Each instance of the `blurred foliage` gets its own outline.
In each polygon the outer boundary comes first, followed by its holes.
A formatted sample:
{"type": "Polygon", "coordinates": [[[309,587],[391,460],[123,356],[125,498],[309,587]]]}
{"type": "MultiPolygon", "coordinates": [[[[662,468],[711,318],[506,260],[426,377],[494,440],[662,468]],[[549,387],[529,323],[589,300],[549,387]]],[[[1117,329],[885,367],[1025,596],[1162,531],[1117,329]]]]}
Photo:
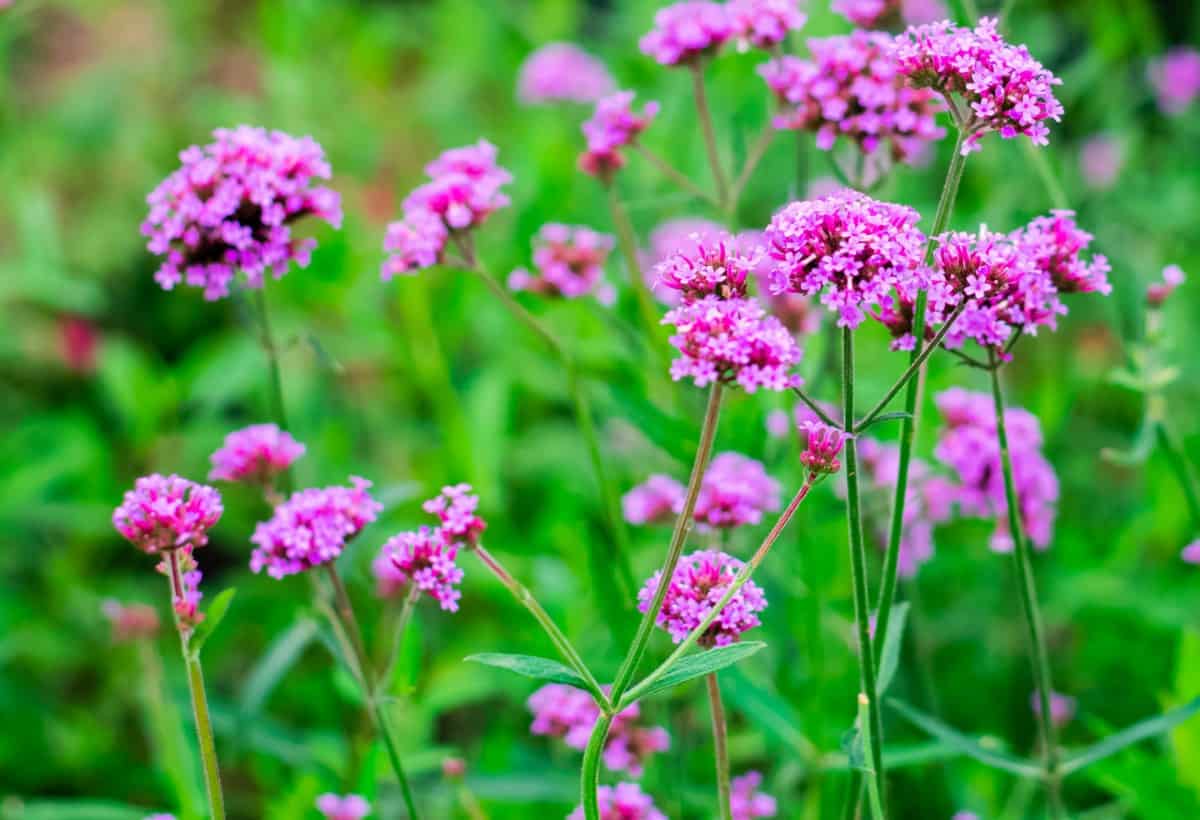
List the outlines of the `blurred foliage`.
{"type": "MultiPolygon", "coordinates": [[[[224,433],[266,415],[266,371],[238,299],[205,304],[194,291],[160,292],[139,231],[146,192],[215,127],[246,122],[314,136],[328,151],[348,216],[341,232],[320,228],[312,266],[269,285],[294,433],[310,448],[297,469],[302,484],[339,483],[351,472],[372,478],[388,508],[341,559],[373,640],[384,643],[367,565],[386,536],[423,520],[417,503],[446,481],[469,480],[481,490],[490,546],[524,579],[606,680],[622,655],[596,604],[586,542],[606,539],[600,503],[558,367],[473,279],[447,269],[381,284],[382,227],[440,149],[488,137],[514,175],[513,204],[480,235],[482,255],[497,274],[527,261],[529,236],[548,219],[611,228],[599,186],[574,170],[583,108],[518,108],[513,89],[517,65],[536,44],[573,38],[604,58],[622,84],[664,105],[645,141],[702,181],[708,178],[684,75],[659,69],[635,49],[655,3],[552,0],[262,0],[226,3],[155,0],[19,0],[0,17],[0,564],[5,592],[0,598],[0,815],[7,818],[136,818],[154,808],[198,816],[183,670],[169,633],[149,653],[111,644],[98,608],[105,597],[167,604],[161,577],[110,529],[110,510],[137,475],[156,469],[201,478],[224,433]],[[94,360],[70,360],[64,328],[80,319],[96,339],[94,360]],[[164,675],[166,704],[145,693],[153,675],[164,675]]],[[[1200,5],[1175,0],[1015,1],[1006,25],[1063,79],[1064,123],[1054,129],[1047,165],[1114,266],[1112,299],[1076,300],[1058,332],[1023,342],[1008,374],[1010,399],[1038,414],[1063,485],[1054,549],[1037,560],[1057,688],[1078,697],[1080,716],[1063,735],[1072,748],[1200,693],[1200,591],[1178,551],[1196,532],[1165,459],[1121,467],[1100,460],[1101,447],[1127,448],[1141,423],[1141,396],[1107,380],[1141,332],[1143,287],[1170,261],[1200,277],[1200,108],[1170,120],[1157,113],[1144,78],[1148,58],[1200,33],[1200,5]],[[1081,140],[1103,131],[1121,140],[1127,165],[1111,191],[1088,190],[1077,167],[1081,140]]],[[[381,801],[380,818],[400,815],[383,754],[370,743],[349,678],[334,669],[300,578],[282,583],[247,572],[248,532],[265,511],[250,491],[227,489],[227,512],[202,556],[208,595],[236,583],[239,598],[205,654],[231,817],[309,818],[318,792],[356,790],[381,801]]],[[[760,768],[785,817],[837,818],[847,783],[839,739],[854,717],[855,676],[843,512],[825,487],[803,509],[759,575],[771,604],[758,635],[769,647],[726,674],[735,773],[760,768]]],[[[394,716],[420,798],[434,818],[460,811],[439,764],[450,753],[468,760],[468,784],[493,818],[562,817],[576,801],[578,754],[527,733],[529,680],[462,662],[472,652],[554,653],[525,612],[469,557],[460,614],[420,607],[396,672],[394,716]]],[[[901,594],[914,604],[895,694],[1026,756],[1034,743],[1029,670],[1009,560],[987,551],[987,523],[964,521],[938,530],[938,555],[901,594]]],[[[622,490],[656,469],[683,477],[702,407],[700,391],[679,387],[664,414],[645,398],[663,376],[624,330],[636,314],[528,301],[579,353],[604,435],[606,456],[622,490]]],[[[1200,817],[1200,727],[1191,724],[1106,760],[1067,782],[1069,804],[1136,818],[1200,817]]],[[[941,818],[968,807],[992,818],[1040,811],[1011,777],[952,754],[892,718],[887,740],[905,759],[891,777],[895,817],[941,818]]],[[[701,688],[690,684],[644,708],[672,731],[673,750],[652,760],[643,782],[671,818],[707,816],[712,769],[701,688]]],[[[991,138],[969,162],[952,227],[1009,230],[1051,207],[1051,193],[1021,145],[991,138]]],[[[1200,455],[1198,332],[1199,288],[1191,284],[1174,297],[1166,316],[1180,377],[1168,390],[1169,420],[1193,460],[1200,455]]],[[[829,165],[808,138],[784,137],[772,146],[737,212],[738,227],[756,227],[829,165]]],[[[739,157],[766,117],[767,98],[750,54],[722,58],[709,75],[721,139],[739,157]]],[[[781,398],[736,396],[726,405],[717,446],[762,458],[787,488],[800,478],[792,445],[764,439],[764,416],[781,398]]],[[[640,236],[666,217],[706,214],[635,160],[619,182],[640,236]]],[[[899,169],[880,194],[932,214],[949,144],[925,168],[899,169]]],[[[879,395],[900,369],[879,327],[861,339],[862,396],[879,395]]],[[[983,388],[982,375],[933,357],[920,450],[928,455],[936,425],[930,396],[951,383],[983,388]]],[[[636,572],[647,576],[661,559],[665,532],[636,530],[636,572]]],[[[816,0],[806,36],[845,31],[845,24],[816,0]]],[[[826,343],[813,338],[804,371],[825,398],[835,386],[818,376],[826,343]]],[[[768,525],[735,534],[727,548],[746,556],[768,525]]]]}

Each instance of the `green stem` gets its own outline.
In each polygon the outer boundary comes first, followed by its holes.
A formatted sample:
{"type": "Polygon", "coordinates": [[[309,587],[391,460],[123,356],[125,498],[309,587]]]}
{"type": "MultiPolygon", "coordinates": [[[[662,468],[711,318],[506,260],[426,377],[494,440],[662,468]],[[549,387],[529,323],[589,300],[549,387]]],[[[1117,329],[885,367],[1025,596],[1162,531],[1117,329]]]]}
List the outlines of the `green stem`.
{"type": "Polygon", "coordinates": [[[1159,446],[1166,456],[1183,494],[1192,519],[1193,529],[1200,533],[1200,491],[1198,491],[1196,478],[1187,460],[1182,447],[1164,421],[1160,419],[1155,422],[1155,430],[1159,446]]]}
{"type": "Polygon", "coordinates": [[[691,66],[691,73],[693,84],[693,93],[713,177],[717,192],[717,199],[721,210],[726,210],[729,206],[730,201],[728,185],[719,154],[711,111],[708,104],[703,75],[704,68],[703,61],[696,61],[691,66]]]}
{"type": "MultiPolygon", "coordinates": [[[[632,146],[636,152],[653,165],[665,176],[685,191],[719,208],[720,204],[710,193],[705,191],[683,173],[671,165],[668,161],[638,142],[634,142],[632,146]]],[[[610,183],[609,190],[611,191],[613,187],[610,183]]]]}
{"type": "MultiPolygon", "coordinates": [[[[259,319],[259,341],[268,362],[269,376],[269,398],[273,417],[277,425],[286,432],[291,432],[288,422],[283,394],[279,351],[273,336],[264,288],[260,288],[255,293],[254,299],[259,319]]],[[[294,489],[294,479],[290,467],[280,475],[280,486],[285,496],[291,494],[294,489]]]]}
{"type": "Polygon", "coordinates": [[[815,400],[799,387],[792,387],[793,393],[816,415],[824,423],[830,426],[838,429],[842,429],[842,425],[831,418],[815,400]]]}
{"type": "Polygon", "coordinates": [[[408,625],[411,620],[417,601],[421,594],[420,588],[411,583],[404,597],[398,617],[395,622],[393,628],[394,633],[391,648],[380,675],[379,684],[385,691],[389,686],[394,668],[401,652],[408,625]]]}
{"type": "Polygon", "coordinates": [[[617,237],[618,246],[624,260],[638,307],[639,313],[652,348],[665,361],[667,356],[662,340],[660,314],[638,258],[637,241],[627,211],[621,202],[615,183],[610,183],[606,188],[606,196],[611,217],[617,237]]]}
{"type": "MultiPolygon", "coordinates": [[[[852,436],[845,441],[846,497],[850,556],[852,572],[855,618],[857,628],[861,691],[865,693],[877,693],[875,665],[869,626],[870,611],[865,549],[861,518],[857,447],[857,441],[852,436]]],[[[877,697],[868,697],[869,731],[864,730],[864,741],[869,752],[870,764],[881,798],[886,798],[882,752],[882,723],[877,697]]],[[[845,424],[850,425],[854,416],[854,356],[853,329],[846,327],[842,331],[843,367],[843,408],[845,424]]]]}
{"type": "Polygon", "coordinates": [[[582,805],[584,810],[585,820],[600,820],[597,791],[599,764],[607,738],[608,731],[613,721],[613,714],[602,713],[597,721],[584,752],[581,776],[582,805]]]}
{"type": "Polygon", "coordinates": [[[148,740],[154,752],[157,767],[174,789],[182,817],[186,820],[193,820],[203,813],[203,799],[193,773],[192,759],[187,752],[187,741],[177,717],[168,704],[163,691],[163,671],[160,658],[149,640],[136,640],[136,648],[140,666],[140,682],[148,740]]]}
{"type": "MultiPolygon", "coordinates": [[[[865,693],[858,693],[858,720],[866,746],[871,746],[872,740],[870,710],[871,699],[865,693]]],[[[883,820],[884,816],[878,778],[869,776],[866,780],[866,788],[871,815],[874,820],[883,820]]]]}
{"type": "Polygon", "coordinates": [[[1013,553],[1023,613],[1026,624],[1039,706],[1039,723],[1046,778],[1048,800],[1052,817],[1064,817],[1059,793],[1058,754],[1051,708],[1052,677],[1042,618],[1040,612],[1029,544],[1023,533],[1018,495],[1016,489],[1006,427],[1003,397],[999,374],[999,362],[994,349],[989,349],[990,372],[997,431],[1005,489],[1009,534],[1013,542],[1013,553]]]}
{"type": "MultiPolygon", "coordinates": [[[[904,409],[907,414],[901,425],[897,473],[881,587],[876,614],[876,634],[881,638],[873,648],[875,660],[880,659],[897,587],[900,546],[905,522],[904,515],[907,498],[909,470],[914,447],[919,411],[919,398],[925,360],[928,356],[924,344],[927,292],[923,289],[918,292],[914,307],[913,330],[915,341],[910,358],[904,409]]],[[[964,171],[966,158],[961,150],[966,138],[965,131],[959,130],[924,254],[924,262],[929,263],[937,236],[946,229],[964,171]]],[[[937,338],[927,347],[935,349],[961,311],[961,307],[943,326],[937,338]]],[[[891,391],[867,417],[872,419],[895,394],[891,391]]]]}
{"type": "Polygon", "coordinates": [[[379,735],[384,744],[389,760],[398,780],[407,812],[411,820],[417,820],[418,815],[413,794],[404,771],[403,767],[382,700],[371,694],[371,713],[379,735]]]}
{"type": "Polygon", "coordinates": [[[714,671],[706,676],[706,686],[710,707],[714,746],[714,755],[718,790],[719,814],[721,820],[732,820],[730,773],[727,743],[727,722],[721,696],[717,675],[714,671]]]}
{"type": "Polygon", "coordinates": [[[566,661],[584,680],[593,696],[601,707],[606,709],[609,704],[608,698],[575,648],[528,589],[511,575],[490,552],[485,549],[482,544],[477,544],[473,550],[480,560],[509,591],[534,617],[566,661]]]}

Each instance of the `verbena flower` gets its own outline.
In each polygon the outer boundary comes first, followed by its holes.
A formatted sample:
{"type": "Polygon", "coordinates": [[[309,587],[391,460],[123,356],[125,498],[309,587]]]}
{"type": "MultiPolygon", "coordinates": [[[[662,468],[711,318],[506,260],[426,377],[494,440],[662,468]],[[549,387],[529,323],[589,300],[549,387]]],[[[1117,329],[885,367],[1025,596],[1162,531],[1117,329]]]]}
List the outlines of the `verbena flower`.
{"type": "Polygon", "coordinates": [[[611,304],[616,297],[612,286],[603,281],[605,263],[614,245],[614,237],[593,230],[589,227],[549,223],[541,228],[533,240],[533,262],[536,274],[522,268],[513,271],[508,280],[510,289],[530,291],[547,296],[571,298],[592,294],[604,304],[611,304]]]}
{"type": "Polygon", "coordinates": [[[648,247],[639,252],[639,262],[647,285],[658,301],[674,306],[681,301],[680,293],[662,284],[656,271],[656,266],[677,252],[694,252],[698,243],[724,233],[724,229],[719,223],[698,217],[687,217],[664,221],[649,233],[648,247]]]}
{"type": "Polygon", "coordinates": [[[578,165],[582,171],[607,183],[626,162],[621,149],[635,142],[640,134],[648,127],[659,111],[659,103],[652,101],[645,104],[640,115],[633,110],[634,91],[621,91],[605,97],[598,101],[592,116],[580,126],[586,140],[586,148],[579,158],[578,165]]]}
{"type": "Polygon", "coordinates": [[[356,794],[352,794],[341,796],[331,793],[326,793],[319,796],[316,801],[316,807],[326,820],[360,820],[370,814],[370,805],[364,797],[356,794]]]}
{"type": "Polygon", "coordinates": [[[1097,134],[1087,139],[1080,148],[1079,163],[1081,173],[1086,184],[1094,190],[1107,190],[1116,183],[1124,164],[1124,151],[1119,141],[1113,137],[1105,134],[1097,134]]]}
{"type": "Polygon", "coordinates": [[[846,189],[817,200],[793,202],[773,217],[766,231],[767,249],[775,264],[769,283],[772,293],[794,292],[809,295],[820,294],[821,303],[838,314],[838,326],[856,328],[865,319],[867,308],[879,304],[893,288],[912,291],[926,283],[923,261],[925,237],[916,226],[920,218],[916,211],[908,207],[877,201],[863,194],[846,189]]]}
{"type": "Polygon", "coordinates": [[[734,21],[727,4],[700,0],[687,0],[661,8],[656,12],[653,29],[639,40],[640,50],[664,66],[685,65],[715,54],[725,42],[735,35],[734,21]]]}
{"type": "MultiPolygon", "coordinates": [[[[994,519],[997,527],[990,542],[995,552],[1010,552],[1014,547],[1007,521],[1007,501],[992,396],[952,387],[935,398],[945,422],[934,451],[935,457],[953,471],[957,479],[955,498],[963,514],[994,519]]],[[[1037,549],[1045,549],[1050,545],[1060,485],[1053,468],[1041,453],[1042,433],[1037,417],[1020,408],[1007,408],[1004,416],[1021,521],[1025,534],[1037,549]]]]}
{"type": "Polygon", "coordinates": [[[455,563],[459,547],[458,542],[448,541],[443,530],[422,527],[417,530],[398,534],[385,542],[372,567],[377,580],[377,589],[382,597],[392,597],[407,591],[410,584],[437,601],[443,611],[458,612],[461,595],[458,587],[464,576],[463,570],[455,563]]]}
{"type": "Polygon", "coordinates": [[[447,150],[424,167],[430,181],[414,189],[404,201],[402,219],[388,225],[383,249],[390,254],[383,264],[381,273],[385,281],[399,274],[409,274],[442,262],[449,239],[480,227],[493,212],[508,205],[510,200],[503,188],[512,181],[512,175],[497,163],[498,149],[484,139],[474,144],[447,150]]]}
{"type": "Polygon", "coordinates": [[[818,421],[808,421],[802,426],[806,439],[806,445],[798,460],[808,469],[810,475],[829,474],[839,472],[841,464],[837,457],[841,451],[847,436],[843,431],[818,421]]]}
{"type": "Polygon", "coordinates": [[[261,288],[267,272],[279,279],[293,262],[306,268],[317,241],[293,237],[291,224],[306,216],[316,216],[338,229],[343,221],[338,193],[312,182],[332,176],[321,146],[310,137],[295,138],[287,134],[243,125],[214,131],[212,144],[190,147],[179,154],[182,166],[167,177],[147,198],[150,210],[140,229],[149,239],[148,250],[164,259],[154,278],[167,291],[182,283],[203,289],[205,299],[214,300],[226,296],[238,270],[242,272],[245,287],[261,288]]]}
{"type": "Polygon", "coordinates": [[[675,325],[676,332],[669,341],[682,355],[672,362],[670,373],[674,380],[690,378],[698,388],[713,383],[737,384],[751,394],[761,388],[780,391],[800,385],[802,378],[788,372],[799,363],[802,353],[795,339],[777,318],[769,315],[756,303],[742,299],[726,300],[710,296],[675,308],[666,314],[661,323],[675,325]]]}
{"type": "Polygon", "coordinates": [[[210,456],[213,467],[209,474],[209,480],[240,481],[268,486],[273,483],[275,476],[285,471],[305,453],[305,446],[274,424],[257,424],[229,433],[225,438],[223,446],[210,456]]]}
{"type": "Polygon", "coordinates": [[[1159,108],[1163,113],[1174,116],[1183,113],[1200,94],[1200,51],[1190,47],[1177,47],[1168,51],[1159,58],[1151,62],[1148,69],[1148,77],[1156,96],[1159,108]]]}
{"type": "MultiPolygon", "coordinates": [[[[155,813],[145,817],[144,820],[176,820],[174,815],[166,813],[155,813]]],[[[3,8],[4,3],[0,1],[0,8],[3,8]]]]}
{"type": "Polygon", "coordinates": [[[478,496],[473,494],[471,486],[463,483],[443,487],[439,495],[423,503],[422,510],[437,517],[440,522],[440,528],[448,542],[464,549],[469,549],[475,546],[486,527],[486,523],[476,512],[479,502],[478,496]]]}
{"type": "Polygon", "coordinates": [[[876,158],[882,148],[890,160],[912,162],[932,143],[946,134],[937,124],[935,114],[945,108],[943,102],[934,91],[910,87],[898,71],[892,52],[892,37],[883,33],[857,30],[850,35],[808,40],[811,60],[785,55],[760,66],[759,72],[782,105],[772,122],[775,128],[812,131],[818,148],[831,151],[839,137],[846,137],[865,154],[876,158]]]}
{"type": "Polygon", "coordinates": [[[265,568],[271,577],[278,579],[335,561],[348,542],[377,517],[383,506],[367,493],[372,482],[352,475],[350,487],[338,486],[305,489],[295,493],[284,503],[276,507],[270,520],[259,523],[250,539],[256,546],[251,555],[250,569],[257,574],[265,568]]]}
{"type": "Polygon", "coordinates": [[[1105,256],[1095,253],[1088,262],[1082,256],[1094,237],[1076,225],[1074,212],[1069,210],[1053,210],[1049,216],[1036,217],[1023,229],[1014,232],[1012,239],[1022,253],[1027,256],[1038,270],[1048,275],[1055,289],[1062,294],[1096,292],[1107,295],[1113,290],[1106,277],[1111,268],[1105,256]]]}
{"type": "Polygon", "coordinates": [[[666,523],[672,521],[683,508],[686,491],[682,484],[666,475],[654,474],[641,484],[634,487],[622,497],[622,507],[625,520],[630,524],[639,525],[666,523]]]}
{"type": "Polygon", "coordinates": [[[735,452],[724,452],[713,457],[704,475],[695,505],[694,518],[700,530],[726,529],[761,523],[764,512],[779,510],[780,504],[780,484],[769,476],[761,462],[735,452]]]}
{"type": "Polygon", "coordinates": [[[680,292],[683,302],[691,302],[709,296],[725,299],[736,299],[745,297],[747,290],[747,279],[762,259],[764,253],[752,243],[742,247],[733,236],[721,230],[705,235],[697,234],[688,237],[689,241],[676,248],[654,267],[658,285],[680,292]]]}
{"type": "MultiPolygon", "coordinates": [[[[741,561],[723,552],[702,550],[681,557],[668,585],[662,607],[656,617],[656,624],[668,632],[675,643],[680,643],[698,626],[720,599],[743,565],[741,561]]],[[[742,633],[761,624],[757,614],[765,609],[767,602],[762,590],[752,581],[747,581],[729,601],[698,640],[699,645],[708,648],[727,645],[738,641],[742,633]]],[[[638,595],[638,609],[644,613],[649,609],[661,576],[660,570],[648,579],[638,595]]]]}
{"type": "Polygon", "coordinates": [[[1186,279],[1186,273],[1177,265],[1172,264],[1163,268],[1160,282],[1153,283],[1147,287],[1146,294],[1147,302],[1153,307],[1161,307],[1174,290],[1184,283],[1186,279]]]}
{"type": "Polygon", "coordinates": [[[592,103],[614,90],[614,81],[603,63],[573,43],[555,42],[540,47],[527,56],[518,71],[517,90],[518,100],[527,105],[565,102],[592,103]]]}
{"type": "Polygon", "coordinates": [[[207,545],[209,531],[221,517],[223,509],[220,495],[214,488],[192,482],[177,475],[152,474],[137,479],[133,489],[125,493],[122,504],[115,509],[112,519],[115,529],[138,548],[149,554],[207,545]]]}
{"type": "Polygon", "coordinates": [[[786,41],[789,31],[802,29],[808,17],[798,9],[798,0],[728,0],[726,10],[731,22],[735,38],[742,47],[750,46],[769,50],[786,41]]]}
{"type": "Polygon", "coordinates": [[[774,798],[759,791],[763,778],[760,772],[750,771],[743,775],[732,779],[730,786],[730,806],[733,820],[755,820],[755,818],[766,818],[775,817],[777,813],[777,802],[774,798]]]}
{"type": "MultiPolygon", "coordinates": [[[[584,750],[601,711],[589,694],[576,688],[561,684],[548,684],[534,692],[526,703],[534,718],[530,730],[534,735],[559,737],[571,748],[584,750]]],[[[602,760],[608,769],[615,772],[626,772],[635,777],[641,776],[645,761],[653,753],[668,750],[670,743],[669,734],[662,727],[647,727],[640,723],[640,706],[635,703],[618,713],[613,719],[602,754],[602,760]]]]}
{"type": "Polygon", "coordinates": [[[995,131],[1007,140],[1024,134],[1036,145],[1048,145],[1048,120],[1059,121],[1064,110],[1052,91],[1061,81],[1032,57],[1026,47],[1008,44],[997,32],[997,19],[984,17],[973,30],[945,21],[911,27],[895,41],[899,71],[917,88],[932,88],[951,100],[958,97],[965,108],[958,109],[959,125],[967,135],[961,151],[965,154],[978,149],[978,143],[984,133],[995,131]]]}
{"type": "Polygon", "coordinates": [[[814,334],[821,328],[822,311],[813,298],[807,295],[787,292],[775,294],[771,292],[770,281],[775,262],[767,252],[765,232],[748,230],[739,233],[736,239],[737,246],[743,254],[753,253],[758,259],[752,270],[758,291],[758,298],[764,302],[769,312],[783,323],[793,334],[802,337],[814,334]]]}
{"type": "MultiPolygon", "coordinates": [[[[1049,694],[1051,723],[1055,726],[1061,728],[1072,720],[1076,711],[1076,702],[1075,698],[1051,690],[1049,694]]],[[[1038,691],[1033,691],[1030,698],[1031,708],[1035,716],[1041,716],[1041,703],[1038,691]]]]}
{"type": "Polygon", "coordinates": [[[855,25],[865,29],[883,28],[899,20],[902,0],[833,0],[830,10],[842,16],[855,25]]]}
{"type": "Polygon", "coordinates": [[[160,625],[159,617],[157,611],[149,605],[138,603],[125,604],[113,599],[107,599],[102,602],[101,611],[111,626],[112,642],[117,643],[126,643],[141,639],[151,639],[157,635],[160,625]]]}
{"type": "MultiPolygon", "coordinates": [[[[600,820],[667,820],[667,816],[656,808],[651,797],[643,792],[637,783],[623,782],[613,786],[601,785],[597,787],[597,796],[600,820]]],[[[568,815],[567,820],[584,820],[585,814],[581,805],[568,815]]]]}

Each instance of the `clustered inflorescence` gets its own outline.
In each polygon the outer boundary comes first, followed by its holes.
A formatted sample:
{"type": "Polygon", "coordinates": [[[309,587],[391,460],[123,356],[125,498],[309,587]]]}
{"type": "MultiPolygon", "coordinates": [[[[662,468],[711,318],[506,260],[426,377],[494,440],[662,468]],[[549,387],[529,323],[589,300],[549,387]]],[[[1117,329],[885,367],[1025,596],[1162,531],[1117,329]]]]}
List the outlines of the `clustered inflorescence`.
{"type": "MultiPolygon", "coordinates": [[[[743,565],[741,561],[723,552],[708,550],[701,550],[681,557],[668,585],[662,607],[656,618],[656,623],[668,632],[675,643],[680,643],[700,624],[724,594],[743,565]]],[[[768,605],[763,592],[753,581],[747,581],[733,596],[697,641],[703,647],[725,646],[739,640],[742,633],[761,624],[757,614],[768,605]]],[[[639,610],[646,613],[652,603],[661,575],[661,570],[649,578],[638,594],[639,610]]]]}
{"type": "MultiPolygon", "coordinates": [[[[725,452],[714,457],[703,477],[692,516],[700,531],[719,530],[760,523],[764,512],[778,510],[780,502],[778,482],[769,476],[761,462],[734,452],[725,452]]],[[[685,491],[683,485],[668,476],[657,474],[651,476],[642,484],[631,489],[621,500],[627,522],[637,525],[665,523],[677,516],[684,509],[685,491]]]]}
{"type": "Polygon", "coordinates": [[[607,183],[611,181],[613,174],[626,164],[622,149],[635,143],[638,137],[651,123],[659,111],[659,103],[652,101],[645,104],[640,115],[633,110],[634,91],[620,91],[598,100],[592,117],[583,123],[581,127],[586,143],[586,150],[579,156],[578,165],[582,171],[607,183]]]}
{"type": "Polygon", "coordinates": [[[605,263],[614,245],[614,237],[593,230],[585,226],[574,226],[557,223],[543,225],[533,240],[533,262],[536,273],[521,267],[510,274],[508,284],[511,289],[532,292],[547,296],[575,298],[592,293],[603,304],[611,304],[616,296],[611,285],[603,281],[605,263]]]}
{"type": "Polygon", "coordinates": [[[614,81],[603,63],[572,43],[556,42],[544,45],[529,55],[520,67],[517,82],[518,99],[527,106],[559,102],[592,103],[614,91],[614,81]]]}
{"type": "Polygon", "coordinates": [[[210,480],[253,483],[268,487],[272,485],[275,476],[285,471],[305,453],[305,446],[274,424],[257,424],[229,433],[225,438],[223,446],[211,455],[212,469],[209,474],[210,480]]]}

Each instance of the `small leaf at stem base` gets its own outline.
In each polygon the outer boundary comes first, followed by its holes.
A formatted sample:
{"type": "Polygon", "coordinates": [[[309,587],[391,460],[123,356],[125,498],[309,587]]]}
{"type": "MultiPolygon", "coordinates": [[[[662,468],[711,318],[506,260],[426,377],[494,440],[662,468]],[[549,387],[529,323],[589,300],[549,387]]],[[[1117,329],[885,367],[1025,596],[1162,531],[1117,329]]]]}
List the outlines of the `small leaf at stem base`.
{"type": "Polygon", "coordinates": [[[197,658],[204,644],[216,630],[225,616],[236,592],[236,588],[229,588],[224,590],[215,597],[205,613],[204,619],[199,623],[188,641],[188,652],[197,658]]]}
{"type": "Polygon", "coordinates": [[[556,661],[536,656],[500,653],[481,653],[468,656],[464,660],[507,670],[526,677],[565,684],[587,691],[588,687],[585,681],[570,668],[556,661]]]}

